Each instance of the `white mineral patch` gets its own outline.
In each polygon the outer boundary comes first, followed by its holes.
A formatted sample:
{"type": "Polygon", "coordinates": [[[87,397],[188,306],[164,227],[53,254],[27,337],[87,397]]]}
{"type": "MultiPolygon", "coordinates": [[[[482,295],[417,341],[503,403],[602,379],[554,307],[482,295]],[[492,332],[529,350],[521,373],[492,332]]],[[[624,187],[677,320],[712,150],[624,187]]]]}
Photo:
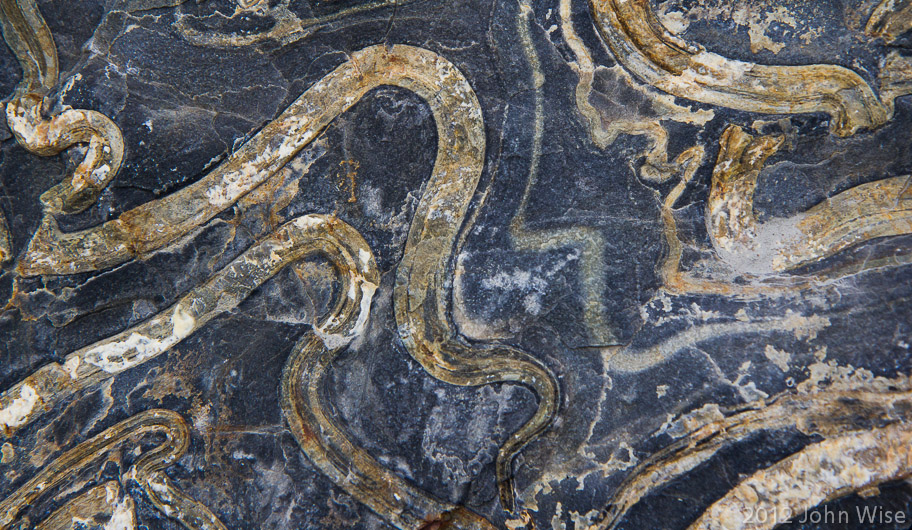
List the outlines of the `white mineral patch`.
{"type": "Polygon", "coordinates": [[[511,273],[499,272],[492,277],[483,279],[481,283],[483,288],[490,290],[497,289],[507,291],[517,289],[526,291],[529,290],[541,290],[547,287],[547,282],[540,278],[534,277],[530,271],[516,269],[511,273]]]}
{"type": "Polygon", "coordinates": [[[789,372],[789,363],[791,359],[791,355],[789,352],[777,349],[771,345],[767,345],[764,351],[766,358],[770,360],[781,372],[789,372]]]}
{"type": "Polygon", "coordinates": [[[469,311],[464,294],[464,286],[466,271],[465,260],[470,254],[462,253],[459,258],[453,280],[453,319],[461,335],[477,340],[490,340],[504,338],[509,335],[506,324],[499,320],[478,318],[469,311]]]}
{"type": "Polygon", "coordinates": [[[340,334],[324,333],[320,328],[315,328],[315,333],[322,341],[327,349],[334,350],[342,347],[348,344],[351,340],[351,338],[340,334]]]}
{"type": "Polygon", "coordinates": [[[359,315],[353,330],[353,337],[361,335],[365,329],[369,316],[372,298],[378,286],[370,282],[365,282],[361,285],[362,295],[359,315]]]}
{"type": "MultiPolygon", "coordinates": [[[[188,336],[195,330],[196,322],[195,318],[182,307],[178,305],[172,314],[171,319],[172,330],[170,335],[162,338],[151,337],[135,331],[131,332],[127,338],[104,343],[97,346],[87,348],[82,355],[84,361],[100,368],[108,373],[117,373],[140,364],[164,352],[188,336]]],[[[118,337],[126,336],[126,332],[118,337]]]]}
{"type": "Polygon", "coordinates": [[[30,385],[24,384],[20,391],[20,397],[13,400],[11,404],[0,411],[0,424],[7,428],[14,428],[23,425],[39,400],[37,392],[30,385]]]}
{"type": "Polygon", "coordinates": [[[170,489],[167,484],[157,479],[159,477],[155,477],[148,481],[148,483],[152,490],[160,494],[169,494],[171,490],[170,489]]]}
{"type": "Polygon", "coordinates": [[[526,520],[522,518],[518,518],[514,519],[506,519],[505,524],[508,530],[523,530],[528,528],[528,524],[526,520]]]}
{"type": "Polygon", "coordinates": [[[257,178],[257,168],[255,164],[247,163],[240,170],[228,173],[223,176],[220,182],[214,184],[206,190],[206,196],[210,204],[218,208],[222,208],[234,203],[243,195],[255,187],[269,176],[264,173],[257,178]]]}
{"type": "Polygon", "coordinates": [[[671,11],[657,13],[663,26],[671,33],[676,35],[685,32],[691,23],[681,11],[671,11]]]}
{"type": "Polygon", "coordinates": [[[11,130],[25,137],[31,136],[27,134],[29,125],[28,119],[18,114],[7,113],[8,125],[11,130]]]}
{"type": "MultiPolygon", "coordinates": [[[[295,155],[302,147],[302,144],[307,142],[300,142],[301,138],[292,138],[282,144],[281,144],[276,154],[279,159],[284,159],[295,155]]],[[[293,131],[289,131],[290,135],[293,135],[293,131]]]]}
{"type": "Polygon", "coordinates": [[[336,323],[336,319],[329,320],[324,326],[316,328],[314,331],[328,349],[337,349],[349,344],[352,340],[361,335],[366,327],[369,315],[372,298],[378,286],[370,282],[364,281],[361,285],[362,296],[360,304],[360,310],[356,321],[350,332],[345,334],[326,333],[322,330],[336,323]]]}
{"type": "Polygon", "coordinates": [[[67,94],[73,87],[76,82],[82,80],[82,74],[77,73],[73,76],[67,79],[60,91],[60,95],[58,96],[61,100],[65,98],[67,94]]]}
{"type": "Polygon", "coordinates": [[[172,335],[178,340],[185,338],[193,332],[195,327],[195,318],[188,312],[184,311],[182,307],[178,305],[174,312],[171,319],[173,328],[172,335]]]}
{"type": "Polygon", "coordinates": [[[14,446],[6,441],[0,448],[0,464],[11,464],[14,459],[16,454],[14,446]]]}
{"type": "Polygon", "coordinates": [[[533,293],[526,296],[523,300],[523,306],[527,313],[534,315],[538,315],[542,309],[541,300],[541,296],[537,293],[533,293]]]}
{"type": "Polygon", "coordinates": [[[693,62],[699,67],[705,68],[712,72],[722,73],[729,79],[733,80],[742,78],[752,65],[746,62],[728,59],[720,55],[710,52],[703,51],[693,56],[693,62]]]}
{"type": "Polygon", "coordinates": [[[105,499],[107,503],[111,503],[116,500],[119,492],[119,487],[116,482],[112,482],[114,481],[105,484],[105,493],[106,497],[105,499]]]}
{"type": "Polygon", "coordinates": [[[98,168],[93,171],[91,175],[92,180],[97,183],[103,182],[104,180],[110,172],[111,168],[108,164],[104,164],[98,168]]]}
{"type": "Polygon", "coordinates": [[[782,325],[783,329],[788,329],[794,332],[796,338],[813,340],[817,338],[818,333],[831,325],[829,318],[817,315],[805,316],[788,310],[782,325]]]}
{"type": "Polygon", "coordinates": [[[293,222],[294,225],[300,229],[306,229],[321,225],[325,223],[324,219],[318,216],[312,215],[305,215],[295,219],[293,222]]]}
{"type": "Polygon", "coordinates": [[[73,355],[68,358],[64,364],[64,368],[72,380],[77,378],[77,370],[80,363],[80,359],[78,355],[73,355]]]}
{"type": "Polygon", "coordinates": [[[135,530],[135,514],[133,508],[133,502],[128,496],[125,499],[115,505],[111,518],[104,526],[104,530],[135,530]]]}
{"type": "Polygon", "coordinates": [[[179,341],[172,335],[163,340],[148,337],[139,333],[133,332],[127,339],[99,345],[86,351],[83,357],[86,362],[100,368],[108,373],[117,373],[137,365],[165,351],[179,341]]]}

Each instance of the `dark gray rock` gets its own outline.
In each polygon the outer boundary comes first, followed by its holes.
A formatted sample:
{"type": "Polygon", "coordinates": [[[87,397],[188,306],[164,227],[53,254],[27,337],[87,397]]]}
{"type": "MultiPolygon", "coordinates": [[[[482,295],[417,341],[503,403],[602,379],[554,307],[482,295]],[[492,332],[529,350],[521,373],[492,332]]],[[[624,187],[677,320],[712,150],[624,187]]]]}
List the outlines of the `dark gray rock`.
{"type": "MultiPolygon", "coordinates": [[[[403,2],[261,0],[259,9],[232,0],[36,2],[56,42],[61,72],[48,113],[68,107],[99,111],[124,133],[125,163],[97,200],[83,212],[56,217],[65,233],[96,226],[140,205],[168,196],[201,179],[353,52],[375,44],[406,44],[430,50],[456,65],[480,100],[487,143],[484,170],[463,228],[464,243],[446,274],[451,304],[446,311],[470,344],[504,343],[521,348],[553,372],[562,392],[555,422],[514,459],[517,513],[508,515],[499,504],[495,465],[498,448],[535,413],[538,398],[524,386],[506,383],[461,388],[433,378],[409,353],[398,336],[393,286],[416,208],[437,156],[438,131],[429,105],[402,87],[378,87],[336,119],[289,163],[282,186],[232,206],[173,244],[122,265],[93,272],[25,277],[16,269],[43,217],[39,197],[81,162],[85,148],[75,147],[53,157],[30,153],[0,125],[0,207],[9,227],[12,255],[0,275],[0,389],[6,390],[41,367],[149,319],[227,265],[283,222],[308,213],[332,214],[357,229],[375,254],[381,278],[366,329],[333,363],[324,388],[329,409],[355,442],[388,469],[438,499],[471,509],[499,528],[583,529],[598,522],[625,478],[691,429],[783,395],[824,390],[908,393],[912,367],[912,233],[876,238],[771,277],[755,278],[720,259],[709,232],[707,204],[723,131],[735,124],[754,135],[784,135],[786,144],[764,164],[752,202],[759,223],[792,217],[861,184],[912,174],[912,100],[901,95],[885,124],[844,137],[833,135],[825,112],[772,115],[671,96],[646,84],[619,64],[597,29],[588,2],[571,0],[569,20],[562,20],[560,2],[418,0],[403,2]],[[679,270],[726,287],[701,290],[672,287],[661,269],[670,252],[661,206],[681,178],[681,167],[665,170],[664,183],[646,177],[651,140],[635,124],[653,124],[667,132],[666,162],[697,145],[706,153],[672,210],[683,251],[679,270]],[[574,46],[584,46],[596,66],[591,91],[578,89],[583,62],[574,46]],[[578,99],[587,101],[599,123],[591,127],[578,99]],[[620,134],[605,145],[596,135],[617,126],[620,134]],[[567,38],[568,23],[578,35],[577,45],[567,38]]],[[[288,354],[340,292],[330,262],[314,257],[295,272],[287,268],[167,352],[73,397],[3,440],[0,497],[8,496],[64,451],[137,413],[157,407],[176,411],[190,424],[190,448],[165,472],[182,491],[208,508],[229,528],[387,528],[387,522],[321,473],[299,448],[280,409],[279,384],[288,354]]],[[[669,0],[650,4],[677,36],[731,59],[771,65],[836,64],[852,69],[880,95],[885,56],[912,57],[908,32],[889,42],[863,34],[876,2],[703,2],[669,0]]],[[[619,528],[686,528],[743,479],[831,436],[797,423],[763,430],[729,442],[693,470],[656,485],[621,519],[619,528]]],[[[85,489],[120,477],[139,455],[130,448],[106,456],[27,509],[30,522],[40,521],[85,489]]],[[[859,507],[880,507],[912,518],[912,486],[893,477],[876,492],[852,490],[816,510],[855,513],[859,507]]],[[[123,484],[134,501],[139,528],[179,528],[134,484],[123,484]]],[[[912,411],[895,408],[889,422],[872,409],[843,422],[848,433],[908,425],[912,411]]],[[[10,49],[0,48],[0,92],[10,100],[22,73],[10,49]]],[[[794,528],[869,528],[855,519],[849,525],[793,524],[794,528]]]]}

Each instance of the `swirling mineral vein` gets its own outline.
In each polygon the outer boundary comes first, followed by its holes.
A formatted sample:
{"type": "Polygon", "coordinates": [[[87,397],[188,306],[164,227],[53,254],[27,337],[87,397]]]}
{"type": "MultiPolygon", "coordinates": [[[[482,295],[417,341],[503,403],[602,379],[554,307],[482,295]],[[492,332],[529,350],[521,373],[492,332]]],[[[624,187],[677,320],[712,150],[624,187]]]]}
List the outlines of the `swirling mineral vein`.
{"type": "MultiPolygon", "coordinates": [[[[90,206],[119,170],[124,158],[124,145],[120,130],[110,119],[97,111],[69,109],[47,119],[42,116],[47,94],[57,85],[59,71],[56,48],[51,34],[33,0],[0,0],[0,22],[4,38],[16,56],[23,70],[23,80],[17,88],[13,98],[6,106],[7,123],[19,144],[31,152],[43,156],[55,155],[68,148],[81,143],[89,144],[83,160],[68,177],[41,196],[47,222],[56,213],[76,213],[90,206]]],[[[0,260],[4,251],[0,246],[0,260]]]]}
{"type": "MultiPolygon", "coordinates": [[[[448,320],[446,278],[457,244],[457,237],[484,164],[485,138],[480,107],[470,86],[454,66],[432,52],[407,46],[375,46],[353,53],[348,61],[316,83],[279,116],[206,177],[162,199],[139,206],[102,225],[74,233],[61,233],[52,215],[47,215],[18,266],[23,275],[85,272],[112,266],[164,247],[215,216],[268,179],[317,136],[334,119],[376,86],[396,85],[413,91],[427,101],[435,115],[439,141],[437,161],[411,226],[402,263],[399,268],[395,297],[400,334],[410,352],[432,376],[453,384],[466,385],[515,382],[532,387],[541,401],[535,416],[505,442],[498,455],[496,468],[504,505],[511,509],[513,502],[510,466],[513,455],[548,426],[556,412],[558,387],[549,371],[522,351],[503,346],[473,346],[461,341],[448,320]]],[[[49,365],[5,393],[0,401],[14,415],[5,428],[14,429],[29,421],[38,401],[22,403],[20,396],[36,394],[46,408],[61,389],[84,388],[102,373],[117,373],[172,347],[215,313],[207,303],[189,303],[222,291],[217,283],[227,277],[221,273],[174,306],[143,325],[68,356],[65,366],[49,365]]]]}
{"type": "Polygon", "coordinates": [[[862,129],[871,129],[887,123],[892,114],[892,101],[882,103],[870,87],[856,72],[840,66],[820,64],[793,66],[771,66],[730,59],[691,44],[672,34],[663,26],[654,12],[650,0],[590,0],[590,5],[600,33],[611,49],[615,58],[628,70],[644,82],[670,94],[704,103],[753,112],[779,114],[824,112],[831,116],[830,131],[841,136],[851,135],[862,129]]]}
{"type": "Polygon", "coordinates": [[[137,414],[107,429],[101,433],[69,450],[45,467],[12,494],[0,503],[0,530],[4,530],[14,523],[21,512],[47,492],[71,479],[88,466],[113,450],[129,441],[150,433],[160,433],[165,435],[165,441],[142,456],[124,475],[121,480],[135,480],[156,507],[169,517],[176,519],[190,530],[225,530],[224,526],[207,508],[181,492],[162,471],[171,465],[186,452],[189,442],[189,431],[181,415],[171,411],[154,409],[137,414]]]}
{"type": "Polygon", "coordinates": [[[777,218],[762,223],[758,222],[753,209],[753,198],[760,172],[768,157],[776,153],[784,142],[783,137],[769,136],[755,138],[736,126],[730,126],[723,134],[718,158],[713,175],[706,215],[708,229],[714,248],[722,259],[738,270],[757,275],[783,272],[830,256],[871,239],[912,233],[912,176],[906,175],[879,180],[852,187],[827,199],[808,210],[789,217],[777,218]]]}

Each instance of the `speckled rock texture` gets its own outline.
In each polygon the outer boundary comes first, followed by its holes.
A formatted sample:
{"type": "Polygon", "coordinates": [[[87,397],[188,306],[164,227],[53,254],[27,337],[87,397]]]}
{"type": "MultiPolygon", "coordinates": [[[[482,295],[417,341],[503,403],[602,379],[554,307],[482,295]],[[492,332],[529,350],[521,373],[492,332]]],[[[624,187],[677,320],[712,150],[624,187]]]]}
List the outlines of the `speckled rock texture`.
{"type": "Polygon", "coordinates": [[[593,529],[907,529],[912,522],[912,24],[912,2],[902,0],[95,0],[1,0],[0,99],[0,528],[57,529],[593,529]]]}

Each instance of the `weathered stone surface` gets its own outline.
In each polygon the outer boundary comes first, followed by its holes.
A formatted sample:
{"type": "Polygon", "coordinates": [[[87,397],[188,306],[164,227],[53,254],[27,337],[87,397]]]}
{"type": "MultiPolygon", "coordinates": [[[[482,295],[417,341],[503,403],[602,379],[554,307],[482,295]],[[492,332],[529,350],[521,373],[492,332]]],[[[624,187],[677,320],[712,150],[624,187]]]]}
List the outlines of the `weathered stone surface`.
{"type": "Polygon", "coordinates": [[[0,86],[6,117],[0,119],[0,386],[0,528],[219,528],[664,528],[768,528],[794,514],[793,528],[907,528],[912,515],[908,442],[912,427],[912,105],[912,7],[905,1],[640,0],[456,1],[273,0],[0,0],[7,47],[0,48],[0,86]],[[859,516],[863,509],[882,514],[879,527],[859,516]]]}

